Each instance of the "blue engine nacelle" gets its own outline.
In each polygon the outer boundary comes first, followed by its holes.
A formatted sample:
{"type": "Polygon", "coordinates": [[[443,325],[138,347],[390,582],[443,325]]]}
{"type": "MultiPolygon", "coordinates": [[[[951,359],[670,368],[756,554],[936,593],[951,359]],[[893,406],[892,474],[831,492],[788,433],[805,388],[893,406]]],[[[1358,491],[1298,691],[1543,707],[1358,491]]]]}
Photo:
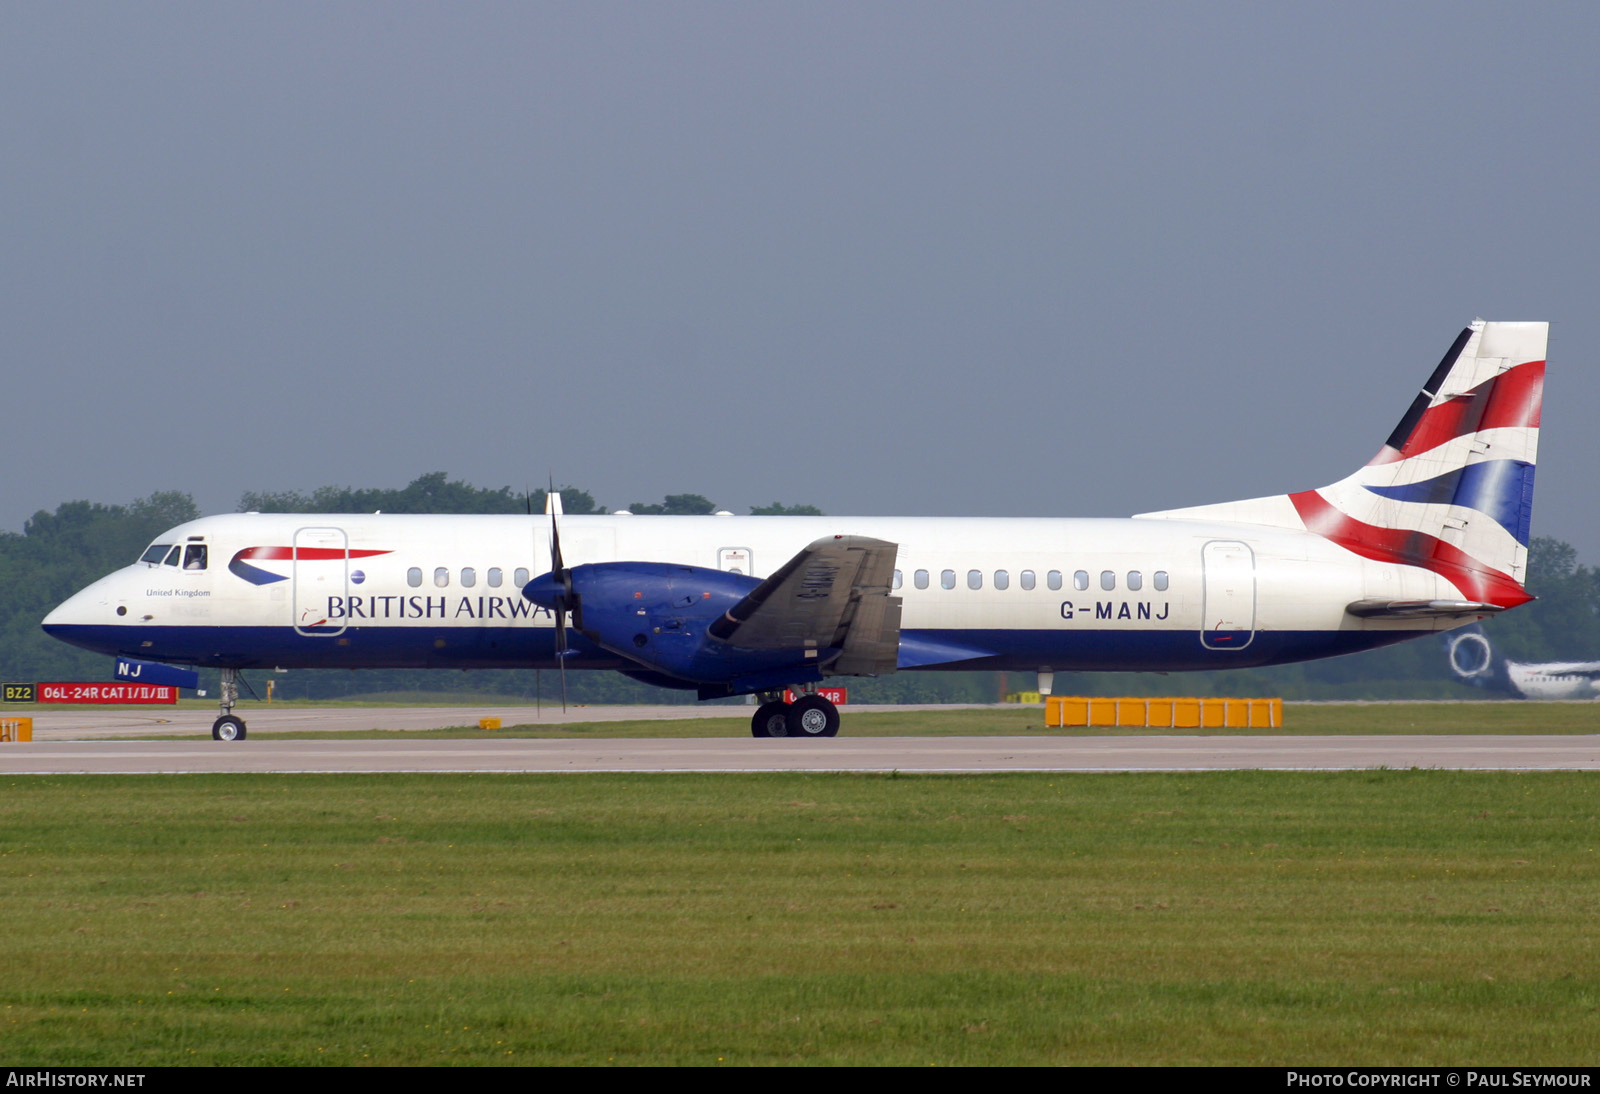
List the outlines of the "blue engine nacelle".
{"type": "MultiPolygon", "coordinates": [[[[697,686],[702,697],[748,693],[822,679],[818,663],[826,663],[836,651],[794,649],[750,650],[713,638],[707,630],[762,582],[754,577],[712,569],[664,563],[618,562],[579,565],[568,570],[573,601],[566,604],[580,633],[603,648],[646,669],[697,686]]],[[[552,573],[532,580],[522,591],[526,598],[552,611],[563,605],[564,591],[552,573]]]]}

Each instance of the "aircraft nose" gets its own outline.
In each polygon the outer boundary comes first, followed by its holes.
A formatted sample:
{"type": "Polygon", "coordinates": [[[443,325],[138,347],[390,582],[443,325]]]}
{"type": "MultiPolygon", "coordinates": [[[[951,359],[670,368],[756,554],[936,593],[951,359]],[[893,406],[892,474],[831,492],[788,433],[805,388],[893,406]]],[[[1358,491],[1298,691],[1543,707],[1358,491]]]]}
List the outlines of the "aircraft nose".
{"type": "Polygon", "coordinates": [[[127,621],[129,609],[123,585],[113,574],[81,590],[61,603],[41,621],[41,629],[53,638],[86,648],[101,649],[107,635],[127,621]]]}
{"type": "Polygon", "coordinates": [[[91,606],[83,591],[68,598],[47,614],[41,623],[42,630],[53,636],[58,636],[64,628],[89,623],[91,606]]]}

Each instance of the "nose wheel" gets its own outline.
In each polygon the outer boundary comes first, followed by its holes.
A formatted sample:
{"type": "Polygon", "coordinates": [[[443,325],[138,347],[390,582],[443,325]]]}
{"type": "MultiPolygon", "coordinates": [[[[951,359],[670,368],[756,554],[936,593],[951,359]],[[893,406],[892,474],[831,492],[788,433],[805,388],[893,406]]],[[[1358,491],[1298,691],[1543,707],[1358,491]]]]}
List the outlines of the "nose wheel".
{"type": "Polygon", "coordinates": [[[231,713],[238,700],[238,669],[222,668],[220,672],[220,715],[213,724],[212,731],[213,740],[228,742],[245,740],[247,734],[245,721],[231,713]]]}

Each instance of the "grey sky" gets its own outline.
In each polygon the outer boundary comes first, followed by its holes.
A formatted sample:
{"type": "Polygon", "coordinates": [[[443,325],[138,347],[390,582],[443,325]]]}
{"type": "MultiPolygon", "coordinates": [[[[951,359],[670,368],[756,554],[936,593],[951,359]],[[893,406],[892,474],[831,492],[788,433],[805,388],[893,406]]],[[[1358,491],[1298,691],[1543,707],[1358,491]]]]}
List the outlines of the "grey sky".
{"type": "Polygon", "coordinates": [[[243,490],[394,485],[436,468],[483,486],[542,484],[548,469],[613,507],[690,490],[737,511],[779,498],[838,513],[1111,515],[1321,486],[1368,459],[1461,326],[1472,318],[1554,320],[1534,527],[1600,560],[1593,480],[1600,456],[1596,265],[1600,14],[1582,5],[869,4],[0,4],[0,333],[6,380],[0,529],[74,497],[121,503],[163,488],[190,491],[206,511],[231,511],[243,490]]]}

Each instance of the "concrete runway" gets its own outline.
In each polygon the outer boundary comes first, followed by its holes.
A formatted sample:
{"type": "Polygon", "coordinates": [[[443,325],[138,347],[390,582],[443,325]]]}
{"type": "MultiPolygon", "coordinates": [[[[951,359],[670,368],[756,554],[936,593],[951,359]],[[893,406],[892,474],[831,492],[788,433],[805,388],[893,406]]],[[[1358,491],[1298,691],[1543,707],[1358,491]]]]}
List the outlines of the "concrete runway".
{"type": "Polygon", "coordinates": [[[985,772],[1197,771],[1234,769],[1343,770],[1379,767],[1496,770],[1600,770],[1600,738],[1590,736],[1104,737],[1038,737],[917,737],[802,740],[736,738],[572,740],[280,740],[219,743],[208,741],[48,741],[0,745],[0,773],[385,772],[724,772],[732,771],[985,772]]]}
{"type": "MultiPolygon", "coordinates": [[[[226,744],[208,740],[214,710],[161,708],[34,710],[34,743],[0,745],[0,774],[49,773],[308,772],[569,772],[776,771],[949,772],[1025,771],[1187,771],[1237,769],[1343,770],[1381,767],[1502,770],[1600,770],[1600,736],[1182,736],[848,737],[825,740],[758,740],[741,735],[751,710],[742,706],[616,706],[548,707],[250,708],[246,716],[251,732],[297,732],[370,729],[411,730],[475,724],[479,717],[499,717],[504,725],[727,717],[739,725],[741,736],[687,739],[544,740],[521,738],[478,740],[248,740],[226,744]],[[171,735],[172,740],[127,740],[171,735]]],[[[925,708],[853,706],[852,711],[925,708]]]]}

